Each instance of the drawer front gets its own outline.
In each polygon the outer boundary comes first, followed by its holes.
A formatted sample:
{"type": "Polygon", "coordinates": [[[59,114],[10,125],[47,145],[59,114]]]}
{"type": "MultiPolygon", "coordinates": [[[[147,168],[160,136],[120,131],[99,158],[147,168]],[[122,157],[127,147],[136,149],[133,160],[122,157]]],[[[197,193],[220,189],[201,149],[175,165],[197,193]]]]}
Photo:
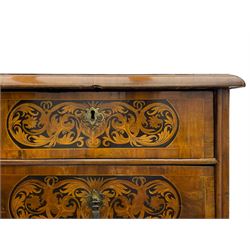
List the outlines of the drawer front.
{"type": "Polygon", "coordinates": [[[51,167],[47,166],[2,166],[1,178],[2,182],[2,198],[1,196],[2,209],[1,213],[3,218],[212,218],[215,216],[214,207],[214,166],[108,166],[104,165],[100,166],[72,166],[65,167],[55,166],[51,167]]]}
{"type": "Polygon", "coordinates": [[[2,127],[3,134],[2,139],[1,157],[16,159],[41,158],[209,158],[214,156],[213,145],[213,93],[209,91],[175,91],[161,92],[84,92],[72,93],[68,92],[56,93],[47,93],[39,92],[35,93],[9,92],[2,93],[1,107],[2,127]]]}

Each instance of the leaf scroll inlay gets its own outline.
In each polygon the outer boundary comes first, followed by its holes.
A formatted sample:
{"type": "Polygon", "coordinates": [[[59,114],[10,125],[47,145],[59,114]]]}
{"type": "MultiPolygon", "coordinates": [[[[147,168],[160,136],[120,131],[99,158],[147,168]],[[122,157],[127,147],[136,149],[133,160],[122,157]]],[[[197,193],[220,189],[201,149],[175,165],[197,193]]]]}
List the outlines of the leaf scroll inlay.
{"type": "Polygon", "coordinates": [[[91,218],[91,209],[88,204],[88,197],[94,189],[104,198],[100,212],[100,218],[178,218],[180,215],[181,205],[181,201],[179,193],[173,184],[165,178],[160,176],[29,176],[16,185],[10,197],[9,207],[12,218],[91,218]]]}
{"type": "Polygon", "coordinates": [[[167,100],[154,100],[106,101],[45,101],[25,100],[17,103],[12,109],[9,114],[7,122],[7,126],[9,134],[13,141],[21,148],[95,148],[99,147],[103,148],[112,147],[165,147],[172,142],[177,133],[179,125],[179,120],[176,112],[167,100]]]}

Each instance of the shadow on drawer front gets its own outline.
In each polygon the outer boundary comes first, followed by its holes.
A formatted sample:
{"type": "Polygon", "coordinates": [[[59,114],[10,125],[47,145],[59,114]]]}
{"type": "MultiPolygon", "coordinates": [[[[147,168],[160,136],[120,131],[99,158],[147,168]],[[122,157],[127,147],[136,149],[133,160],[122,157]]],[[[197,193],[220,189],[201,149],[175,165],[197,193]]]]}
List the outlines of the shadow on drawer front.
{"type": "Polygon", "coordinates": [[[214,186],[213,179],[214,175],[213,166],[202,166],[200,167],[184,166],[107,166],[83,166],[57,167],[49,168],[44,166],[22,167],[3,166],[1,175],[2,183],[2,218],[49,218],[214,218],[214,186]]]}

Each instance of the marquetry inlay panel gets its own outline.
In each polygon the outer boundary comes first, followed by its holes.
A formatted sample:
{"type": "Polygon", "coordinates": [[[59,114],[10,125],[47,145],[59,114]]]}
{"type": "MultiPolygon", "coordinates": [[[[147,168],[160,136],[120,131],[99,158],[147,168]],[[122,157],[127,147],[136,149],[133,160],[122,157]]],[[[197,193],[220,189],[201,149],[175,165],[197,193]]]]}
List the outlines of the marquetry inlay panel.
{"type": "Polygon", "coordinates": [[[103,148],[112,147],[166,147],[175,137],[178,129],[179,123],[176,111],[166,100],[142,101],[132,100],[126,101],[43,101],[27,100],[18,102],[9,113],[7,125],[9,134],[14,142],[21,148],[41,148],[45,147],[64,148],[94,148],[99,147],[103,148]]]}
{"type": "Polygon", "coordinates": [[[9,200],[9,209],[12,217],[17,218],[89,218],[93,215],[89,202],[90,197],[100,199],[99,206],[100,218],[176,218],[180,217],[181,203],[180,195],[173,183],[161,176],[66,176],[58,175],[56,176],[29,176],[17,183],[13,190],[9,200]]]}

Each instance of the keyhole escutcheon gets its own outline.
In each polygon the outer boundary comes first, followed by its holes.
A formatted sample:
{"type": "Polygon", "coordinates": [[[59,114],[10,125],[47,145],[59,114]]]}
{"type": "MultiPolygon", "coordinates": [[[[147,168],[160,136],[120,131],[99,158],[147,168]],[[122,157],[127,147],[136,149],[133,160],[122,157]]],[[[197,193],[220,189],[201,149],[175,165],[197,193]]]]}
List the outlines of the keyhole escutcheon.
{"type": "Polygon", "coordinates": [[[99,112],[99,108],[92,107],[87,109],[86,110],[86,114],[85,118],[88,123],[92,126],[93,126],[103,121],[104,120],[104,116],[103,114],[99,112]]]}
{"type": "Polygon", "coordinates": [[[93,110],[91,110],[91,119],[92,121],[95,120],[95,111],[93,110]]]}

